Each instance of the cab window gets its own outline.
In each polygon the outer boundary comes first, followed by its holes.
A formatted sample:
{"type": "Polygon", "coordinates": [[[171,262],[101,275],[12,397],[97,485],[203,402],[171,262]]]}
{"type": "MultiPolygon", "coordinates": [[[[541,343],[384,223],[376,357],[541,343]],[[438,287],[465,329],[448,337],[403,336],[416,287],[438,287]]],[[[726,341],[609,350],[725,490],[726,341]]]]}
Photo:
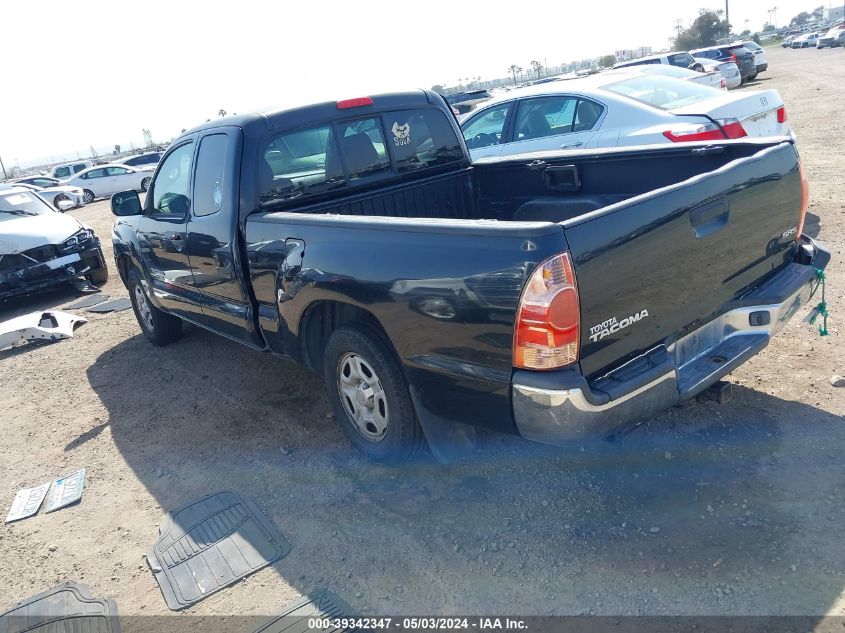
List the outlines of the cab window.
{"type": "Polygon", "coordinates": [[[341,140],[341,151],[345,163],[347,175],[350,180],[390,169],[390,164],[380,120],[378,117],[357,120],[338,123],[338,133],[341,140]]]}
{"type": "Polygon", "coordinates": [[[457,162],[465,158],[459,139],[452,124],[442,111],[434,109],[419,109],[385,112],[383,116],[390,149],[396,169],[400,173],[457,162]]]}
{"type": "Polygon", "coordinates": [[[213,134],[203,137],[198,151],[194,181],[194,190],[193,211],[195,216],[206,216],[220,211],[228,185],[224,170],[228,144],[228,136],[224,134],[213,134]]]}
{"type": "Polygon", "coordinates": [[[155,178],[151,185],[148,196],[152,201],[152,207],[153,213],[169,216],[182,217],[186,214],[190,206],[189,190],[190,176],[194,145],[190,142],[178,147],[169,154],[159,169],[155,178]]]}
{"type": "Polygon", "coordinates": [[[343,185],[344,181],[343,167],[332,126],[327,124],[284,133],[272,139],[265,148],[258,167],[260,204],[265,205],[272,204],[309,194],[323,192],[343,185]]]}

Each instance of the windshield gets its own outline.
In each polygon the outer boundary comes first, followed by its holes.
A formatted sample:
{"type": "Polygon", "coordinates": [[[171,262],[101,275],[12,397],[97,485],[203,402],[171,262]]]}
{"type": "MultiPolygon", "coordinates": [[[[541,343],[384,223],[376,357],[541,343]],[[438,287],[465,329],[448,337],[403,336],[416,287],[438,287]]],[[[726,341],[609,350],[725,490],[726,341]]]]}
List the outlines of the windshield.
{"type": "Polygon", "coordinates": [[[13,193],[0,193],[0,222],[24,216],[33,216],[54,213],[54,210],[37,196],[27,192],[15,192],[13,193]]]}
{"type": "Polygon", "coordinates": [[[603,86],[603,89],[629,98],[648,105],[665,110],[670,110],[694,104],[714,98],[714,88],[695,83],[662,76],[649,76],[628,79],[615,83],[603,86]]]}

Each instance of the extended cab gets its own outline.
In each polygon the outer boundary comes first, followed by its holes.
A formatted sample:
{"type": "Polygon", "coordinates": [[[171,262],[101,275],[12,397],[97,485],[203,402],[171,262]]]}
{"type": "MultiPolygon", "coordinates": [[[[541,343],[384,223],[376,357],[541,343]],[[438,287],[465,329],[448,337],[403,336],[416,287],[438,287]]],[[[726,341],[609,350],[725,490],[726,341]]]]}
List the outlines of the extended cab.
{"type": "Polygon", "coordinates": [[[338,421],[352,442],[375,460],[405,459],[427,440],[438,455],[478,425],[553,445],[606,435],[697,394],[760,351],[807,299],[830,254],[801,232],[808,192],[792,138],[775,138],[537,154],[470,161],[458,126],[445,101],[434,92],[418,91],[319,104],[298,109],[224,118],[192,130],[173,142],[158,167],[143,205],[134,191],[112,197],[114,255],[144,334],[158,346],[175,341],[185,320],[256,349],[284,355],[322,375],[338,421]]]}

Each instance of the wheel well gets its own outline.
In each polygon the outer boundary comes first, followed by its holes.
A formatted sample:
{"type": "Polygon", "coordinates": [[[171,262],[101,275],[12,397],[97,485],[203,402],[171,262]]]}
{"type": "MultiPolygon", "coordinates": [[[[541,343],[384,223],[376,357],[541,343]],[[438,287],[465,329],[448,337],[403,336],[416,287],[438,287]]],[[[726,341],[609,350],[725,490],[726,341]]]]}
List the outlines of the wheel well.
{"type": "Polygon", "coordinates": [[[118,258],[117,263],[118,273],[125,286],[126,282],[127,284],[128,272],[130,264],[129,258],[125,253],[118,258]]]}
{"type": "Polygon", "coordinates": [[[363,326],[382,338],[389,348],[394,350],[384,329],[376,317],[366,310],[357,306],[335,301],[322,301],[314,304],[307,309],[300,322],[299,337],[300,347],[303,363],[309,368],[316,372],[322,372],[323,357],[326,343],[333,332],[341,327],[354,324],[363,326]]]}

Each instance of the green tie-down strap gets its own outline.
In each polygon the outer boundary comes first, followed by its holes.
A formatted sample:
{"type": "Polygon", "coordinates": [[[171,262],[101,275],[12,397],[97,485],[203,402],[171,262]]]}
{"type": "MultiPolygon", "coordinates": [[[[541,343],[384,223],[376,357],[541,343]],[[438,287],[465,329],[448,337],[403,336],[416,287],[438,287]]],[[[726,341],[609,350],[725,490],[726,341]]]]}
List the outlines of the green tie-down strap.
{"type": "Polygon", "coordinates": [[[823,269],[815,269],[817,277],[817,282],[810,296],[811,300],[821,286],[821,301],[813,310],[809,320],[810,324],[815,324],[816,320],[820,314],[823,318],[822,323],[819,327],[819,334],[822,336],[828,336],[829,332],[827,328],[827,324],[828,312],[825,297],[825,274],[823,269]]]}

